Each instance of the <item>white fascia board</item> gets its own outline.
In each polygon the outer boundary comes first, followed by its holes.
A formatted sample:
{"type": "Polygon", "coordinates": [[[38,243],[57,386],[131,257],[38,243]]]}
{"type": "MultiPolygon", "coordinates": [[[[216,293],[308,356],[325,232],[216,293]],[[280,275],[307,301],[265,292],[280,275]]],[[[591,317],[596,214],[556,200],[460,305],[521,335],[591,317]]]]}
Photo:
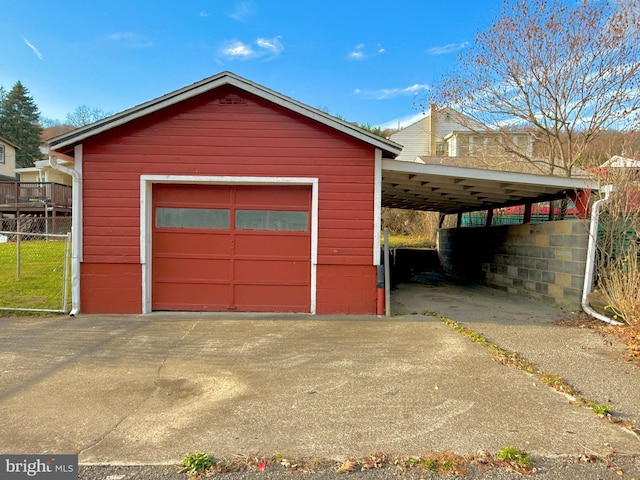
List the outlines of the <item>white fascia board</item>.
{"type": "Polygon", "coordinates": [[[285,108],[354,137],[396,155],[400,154],[402,146],[393,141],[385,139],[360,128],[356,126],[301,103],[291,98],[283,96],[261,86],[245,80],[236,79],[236,81],[229,81],[230,84],[285,108]]]}
{"type": "Polygon", "coordinates": [[[435,175],[501,182],[516,184],[522,184],[541,185],[571,189],[583,189],[598,190],[599,186],[597,181],[583,178],[550,176],[531,174],[478,169],[440,165],[420,164],[409,162],[402,162],[384,159],[382,167],[383,170],[413,174],[435,175]]]}

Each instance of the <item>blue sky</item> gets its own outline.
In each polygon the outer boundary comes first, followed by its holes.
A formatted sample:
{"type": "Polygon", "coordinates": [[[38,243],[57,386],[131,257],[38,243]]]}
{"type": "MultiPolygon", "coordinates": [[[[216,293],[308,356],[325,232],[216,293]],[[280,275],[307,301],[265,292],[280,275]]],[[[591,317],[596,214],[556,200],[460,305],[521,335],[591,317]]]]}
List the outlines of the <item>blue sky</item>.
{"type": "Polygon", "coordinates": [[[348,120],[373,125],[397,125],[421,112],[415,103],[420,102],[429,86],[453,67],[458,54],[472,43],[478,30],[486,28],[501,6],[501,0],[451,0],[444,2],[429,0],[370,1],[352,0],[327,0],[316,2],[304,0],[184,0],[180,1],[112,0],[23,0],[4,3],[0,20],[0,84],[8,90],[18,79],[27,87],[44,117],[62,120],[80,104],[116,113],[223,71],[230,71],[307,104],[348,120]]]}

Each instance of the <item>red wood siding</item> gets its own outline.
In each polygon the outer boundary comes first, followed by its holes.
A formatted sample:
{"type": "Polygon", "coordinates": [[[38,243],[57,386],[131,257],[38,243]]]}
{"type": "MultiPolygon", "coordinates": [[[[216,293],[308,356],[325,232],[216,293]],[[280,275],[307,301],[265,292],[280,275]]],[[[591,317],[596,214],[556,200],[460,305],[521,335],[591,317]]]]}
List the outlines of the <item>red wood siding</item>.
{"type": "MultiPolygon", "coordinates": [[[[109,131],[86,141],[83,146],[83,262],[87,265],[140,263],[140,174],[313,177],[319,178],[318,265],[361,266],[366,273],[367,282],[347,287],[357,296],[362,288],[370,289],[375,297],[375,269],[373,265],[374,187],[374,147],[235,88],[225,86],[109,131]]],[[[333,313],[344,311],[342,302],[332,302],[324,295],[318,285],[318,312],[333,313]]],[[[83,311],[89,313],[93,295],[83,277],[82,285],[83,311]]],[[[143,305],[139,304],[129,313],[139,313],[143,305]]],[[[341,269],[331,268],[337,275],[342,275],[341,269]]],[[[369,313],[375,313],[375,305],[370,305],[369,313]]]]}
{"type": "Polygon", "coordinates": [[[317,295],[318,303],[317,314],[347,313],[352,314],[371,314],[376,312],[376,267],[372,266],[354,265],[319,265],[317,272],[317,295]]]}
{"type": "Polygon", "coordinates": [[[80,268],[81,282],[81,296],[80,300],[82,311],[86,313],[103,313],[126,314],[141,312],[142,287],[141,282],[141,265],[110,263],[83,263],[80,268]]]}

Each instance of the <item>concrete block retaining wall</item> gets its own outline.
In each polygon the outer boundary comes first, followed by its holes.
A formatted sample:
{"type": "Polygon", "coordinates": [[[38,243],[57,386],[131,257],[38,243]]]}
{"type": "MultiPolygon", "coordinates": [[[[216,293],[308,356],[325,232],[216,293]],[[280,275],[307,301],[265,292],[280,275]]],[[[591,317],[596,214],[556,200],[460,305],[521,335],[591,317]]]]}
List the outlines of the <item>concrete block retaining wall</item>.
{"type": "Polygon", "coordinates": [[[588,224],[583,220],[563,220],[531,224],[468,228],[441,229],[438,233],[438,251],[442,268],[448,274],[474,282],[478,282],[554,306],[570,309],[580,308],[588,241],[588,224]]]}

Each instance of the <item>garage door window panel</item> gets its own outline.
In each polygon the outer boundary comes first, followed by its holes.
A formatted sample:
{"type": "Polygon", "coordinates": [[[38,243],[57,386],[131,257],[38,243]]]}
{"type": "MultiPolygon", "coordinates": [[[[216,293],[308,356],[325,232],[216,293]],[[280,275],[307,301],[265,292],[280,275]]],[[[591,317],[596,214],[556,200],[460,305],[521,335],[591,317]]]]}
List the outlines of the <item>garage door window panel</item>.
{"type": "Polygon", "coordinates": [[[160,207],[156,209],[156,228],[163,228],[192,229],[229,229],[230,225],[230,211],[226,209],[179,208],[165,208],[160,207]]]}
{"type": "Polygon", "coordinates": [[[260,210],[237,210],[235,217],[235,226],[237,230],[285,231],[290,232],[307,232],[309,220],[308,212],[296,211],[260,210]]]}

